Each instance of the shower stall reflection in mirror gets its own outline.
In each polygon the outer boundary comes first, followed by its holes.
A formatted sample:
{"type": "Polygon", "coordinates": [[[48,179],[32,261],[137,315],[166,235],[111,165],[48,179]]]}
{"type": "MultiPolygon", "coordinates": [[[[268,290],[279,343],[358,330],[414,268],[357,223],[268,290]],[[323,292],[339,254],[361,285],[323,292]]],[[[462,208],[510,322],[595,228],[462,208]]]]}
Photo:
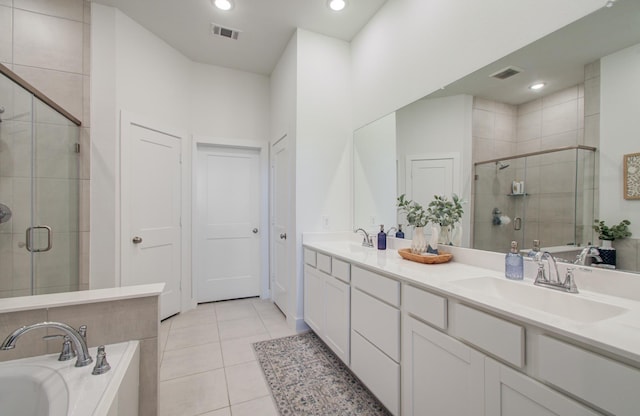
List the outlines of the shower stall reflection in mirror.
{"type": "Polygon", "coordinates": [[[507,252],[511,241],[517,241],[520,248],[530,249],[534,240],[539,240],[542,247],[572,246],[596,243],[591,226],[594,218],[594,204],[598,184],[595,178],[595,148],[584,146],[570,146],[475,163],[473,248],[497,252],[507,252]]]}
{"type": "Polygon", "coordinates": [[[79,160],[78,156],[79,122],[37,90],[3,66],[0,72],[0,105],[4,110],[0,117],[0,202],[5,208],[0,223],[0,298],[72,291],[79,290],[79,160]]]}

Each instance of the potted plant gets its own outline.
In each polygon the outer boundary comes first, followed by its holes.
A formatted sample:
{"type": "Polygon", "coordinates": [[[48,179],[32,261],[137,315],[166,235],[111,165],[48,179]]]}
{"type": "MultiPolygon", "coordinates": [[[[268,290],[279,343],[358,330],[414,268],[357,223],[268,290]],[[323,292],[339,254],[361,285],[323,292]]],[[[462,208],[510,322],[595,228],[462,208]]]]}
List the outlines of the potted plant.
{"type": "Polygon", "coordinates": [[[601,241],[601,246],[599,249],[602,263],[615,267],[616,263],[616,251],[611,244],[613,240],[626,238],[632,235],[628,228],[630,221],[625,219],[618,224],[610,227],[606,225],[604,220],[595,219],[594,222],[593,229],[598,233],[598,237],[601,241]]]}
{"type": "Polygon", "coordinates": [[[397,199],[397,203],[398,211],[405,214],[408,225],[415,228],[412,239],[411,249],[413,253],[419,254],[424,252],[426,248],[426,241],[424,233],[424,228],[428,223],[429,221],[427,213],[421,204],[405,198],[405,194],[401,194],[397,199]]]}
{"type": "MultiPolygon", "coordinates": [[[[451,233],[456,225],[461,219],[464,212],[462,207],[463,201],[454,193],[450,202],[447,197],[435,195],[433,200],[429,204],[427,210],[427,216],[429,221],[440,226],[440,242],[444,244],[451,244],[451,233]]],[[[461,227],[458,225],[458,235],[461,231],[461,227]]]]}

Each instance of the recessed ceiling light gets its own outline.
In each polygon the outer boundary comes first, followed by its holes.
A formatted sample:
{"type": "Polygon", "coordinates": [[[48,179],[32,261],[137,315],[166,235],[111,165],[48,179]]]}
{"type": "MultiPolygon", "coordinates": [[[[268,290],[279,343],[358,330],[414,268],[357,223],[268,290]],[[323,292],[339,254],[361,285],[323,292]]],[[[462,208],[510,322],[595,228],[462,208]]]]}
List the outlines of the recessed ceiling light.
{"type": "Polygon", "coordinates": [[[339,11],[343,10],[346,6],[346,1],[344,0],[329,0],[328,3],[329,8],[334,11],[339,11]]]}
{"type": "Polygon", "coordinates": [[[539,83],[535,83],[529,86],[529,89],[534,90],[539,90],[543,88],[546,84],[543,82],[537,82],[539,83]]]}
{"type": "Polygon", "coordinates": [[[227,11],[233,8],[233,4],[231,0],[213,0],[213,2],[214,6],[221,10],[226,11],[227,11]]]}

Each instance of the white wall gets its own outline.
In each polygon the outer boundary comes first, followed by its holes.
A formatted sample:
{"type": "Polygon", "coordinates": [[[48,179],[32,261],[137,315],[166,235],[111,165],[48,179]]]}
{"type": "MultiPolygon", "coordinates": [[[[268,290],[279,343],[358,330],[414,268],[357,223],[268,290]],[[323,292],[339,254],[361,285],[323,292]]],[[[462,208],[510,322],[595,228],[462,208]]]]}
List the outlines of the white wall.
{"type": "MultiPolygon", "coordinates": [[[[183,157],[183,224],[190,224],[191,178],[190,158],[192,149],[190,134],[228,139],[266,141],[269,123],[269,81],[267,77],[223,68],[193,63],[167,44],[116,9],[94,3],[92,11],[92,69],[92,125],[96,125],[92,143],[92,175],[95,180],[91,186],[91,288],[113,287],[119,284],[120,240],[119,189],[119,113],[124,111],[147,120],[154,120],[162,127],[184,132],[183,157]]],[[[183,306],[191,296],[190,254],[190,226],[186,226],[183,242],[183,306]]]]}
{"type": "Polygon", "coordinates": [[[392,113],[355,131],[353,135],[353,187],[354,213],[353,228],[363,228],[370,232],[377,233],[379,224],[384,224],[386,230],[397,226],[397,216],[396,199],[398,194],[397,190],[396,135],[396,113],[392,113]]]}
{"type": "Polygon", "coordinates": [[[464,231],[462,245],[468,247],[470,243],[471,192],[472,182],[472,115],[473,97],[468,95],[459,95],[450,97],[420,100],[401,109],[396,112],[397,123],[398,173],[399,193],[406,193],[406,155],[424,155],[438,153],[456,153],[460,155],[457,188],[453,190],[465,201],[462,225],[464,231]]]}
{"type": "Polygon", "coordinates": [[[637,115],[640,103],[640,43],[601,59],[601,98],[600,129],[601,145],[599,149],[600,157],[600,218],[606,221],[608,225],[615,225],[625,218],[632,222],[630,228],[635,238],[640,235],[640,200],[624,200],[623,195],[623,154],[640,152],[640,120],[637,115]]]}
{"type": "Polygon", "coordinates": [[[567,24],[603,6],[605,0],[521,0],[515,1],[493,0],[465,0],[443,1],[408,0],[389,0],[352,41],[352,50],[354,105],[354,127],[359,127],[422,97],[567,24]]]}
{"type": "Polygon", "coordinates": [[[291,296],[295,296],[295,307],[289,310],[297,321],[303,318],[302,288],[302,259],[301,232],[306,232],[338,230],[342,231],[351,227],[352,214],[351,191],[351,155],[352,139],[349,44],[339,40],[299,29],[296,35],[296,103],[295,118],[296,122],[295,143],[295,202],[296,217],[295,234],[295,282],[290,291],[291,296]],[[328,217],[328,226],[323,227],[322,216],[328,217]]]}
{"type": "Polygon", "coordinates": [[[191,63],[188,77],[190,81],[189,96],[189,124],[191,133],[195,136],[208,136],[224,138],[256,140],[267,142],[269,138],[269,77],[252,73],[197,63],[191,63]]]}

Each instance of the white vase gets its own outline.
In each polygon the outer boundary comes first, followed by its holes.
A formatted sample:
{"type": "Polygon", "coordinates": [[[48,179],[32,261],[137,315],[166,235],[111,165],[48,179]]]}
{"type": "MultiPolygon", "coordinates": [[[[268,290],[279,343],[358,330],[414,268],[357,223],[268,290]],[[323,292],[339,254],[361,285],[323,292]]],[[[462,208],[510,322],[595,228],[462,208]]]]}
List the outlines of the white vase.
{"type": "Polygon", "coordinates": [[[421,254],[425,252],[427,243],[426,240],[423,227],[415,227],[412,239],[411,245],[411,249],[412,253],[417,254],[421,254]]]}
{"type": "Polygon", "coordinates": [[[600,246],[601,248],[610,249],[612,248],[612,240],[600,240],[600,246]]]}
{"type": "Polygon", "coordinates": [[[440,226],[440,229],[439,244],[448,245],[452,244],[451,243],[451,226],[440,226]]]}

